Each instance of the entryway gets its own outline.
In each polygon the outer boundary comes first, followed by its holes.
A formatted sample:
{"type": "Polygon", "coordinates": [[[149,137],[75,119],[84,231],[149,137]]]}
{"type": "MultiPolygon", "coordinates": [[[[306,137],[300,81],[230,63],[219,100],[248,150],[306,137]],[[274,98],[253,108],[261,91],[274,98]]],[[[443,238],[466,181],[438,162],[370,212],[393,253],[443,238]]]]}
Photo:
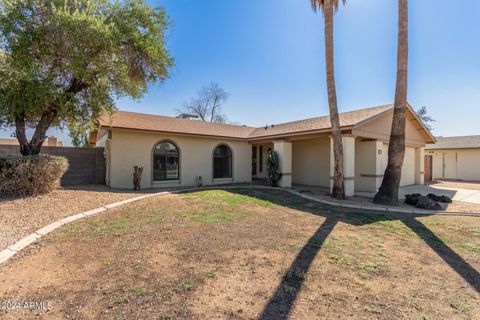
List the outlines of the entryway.
{"type": "Polygon", "coordinates": [[[433,174],[432,176],[433,168],[433,156],[431,155],[425,155],[424,168],[424,177],[425,183],[429,183],[430,182],[433,180],[433,174]]]}

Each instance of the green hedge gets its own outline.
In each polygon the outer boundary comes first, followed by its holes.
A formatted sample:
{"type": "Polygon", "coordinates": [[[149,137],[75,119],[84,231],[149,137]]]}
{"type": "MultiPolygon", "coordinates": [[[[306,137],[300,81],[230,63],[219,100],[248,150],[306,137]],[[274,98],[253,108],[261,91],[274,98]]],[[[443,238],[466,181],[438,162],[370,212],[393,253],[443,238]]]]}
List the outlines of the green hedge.
{"type": "Polygon", "coordinates": [[[12,155],[0,158],[0,196],[10,196],[21,197],[42,194],[50,192],[59,186],[61,178],[68,168],[68,162],[66,158],[62,157],[47,155],[40,155],[23,157],[23,156],[12,155]]]}

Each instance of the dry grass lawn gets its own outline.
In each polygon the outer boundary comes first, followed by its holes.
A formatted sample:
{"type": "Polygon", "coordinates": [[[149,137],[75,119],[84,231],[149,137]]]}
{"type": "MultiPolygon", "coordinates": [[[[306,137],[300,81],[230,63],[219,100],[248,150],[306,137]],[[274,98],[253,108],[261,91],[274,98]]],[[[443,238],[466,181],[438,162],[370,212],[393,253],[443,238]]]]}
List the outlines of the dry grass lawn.
{"type": "Polygon", "coordinates": [[[480,218],[445,216],[413,216],[359,212],[336,209],[305,200],[282,191],[239,188],[227,191],[214,190],[159,197],[131,204],[100,216],[66,226],[42,240],[0,268],[0,301],[30,299],[51,304],[50,310],[0,310],[0,318],[105,319],[418,319],[480,319],[480,218]]]}

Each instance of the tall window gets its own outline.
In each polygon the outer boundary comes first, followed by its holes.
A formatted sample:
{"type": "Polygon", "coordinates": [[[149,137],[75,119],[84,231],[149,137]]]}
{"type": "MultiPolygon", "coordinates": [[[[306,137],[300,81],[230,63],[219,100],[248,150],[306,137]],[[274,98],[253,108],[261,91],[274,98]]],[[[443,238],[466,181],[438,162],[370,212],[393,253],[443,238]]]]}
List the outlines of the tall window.
{"type": "Polygon", "coordinates": [[[257,146],[252,146],[252,177],[255,177],[257,174],[257,146]]]}
{"type": "Polygon", "coordinates": [[[229,147],[225,145],[219,145],[214,151],[214,162],[213,160],[214,168],[214,179],[228,178],[232,178],[232,153],[229,147]]]}
{"type": "Polygon", "coordinates": [[[263,173],[263,146],[259,146],[259,172],[262,173],[263,173]]]}
{"type": "Polygon", "coordinates": [[[179,180],[179,153],[178,149],[175,144],[167,141],[163,141],[156,146],[154,150],[153,169],[153,180],[158,181],[179,180]]]}

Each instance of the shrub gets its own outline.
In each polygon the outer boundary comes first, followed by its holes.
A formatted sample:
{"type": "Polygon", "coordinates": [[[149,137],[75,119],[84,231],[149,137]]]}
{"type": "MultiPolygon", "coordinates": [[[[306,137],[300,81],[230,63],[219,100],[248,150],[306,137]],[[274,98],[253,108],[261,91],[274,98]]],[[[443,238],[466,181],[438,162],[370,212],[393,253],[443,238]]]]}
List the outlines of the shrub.
{"type": "Polygon", "coordinates": [[[42,155],[28,156],[24,157],[19,155],[13,155],[0,158],[0,196],[12,196],[19,197],[35,195],[47,193],[55,189],[59,186],[61,178],[68,168],[68,162],[66,158],[62,157],[47,155],[42,155]]]}
{"type": "Polygon", "coordinates": [[[267,164],[268,182],[270,186],[277,187],[278,185],[278,181],[282,178],[282,174],[280,170],[280,162],[279,157],[277,152],[273,150],[269,152],[267,160],[267,164]]]}

